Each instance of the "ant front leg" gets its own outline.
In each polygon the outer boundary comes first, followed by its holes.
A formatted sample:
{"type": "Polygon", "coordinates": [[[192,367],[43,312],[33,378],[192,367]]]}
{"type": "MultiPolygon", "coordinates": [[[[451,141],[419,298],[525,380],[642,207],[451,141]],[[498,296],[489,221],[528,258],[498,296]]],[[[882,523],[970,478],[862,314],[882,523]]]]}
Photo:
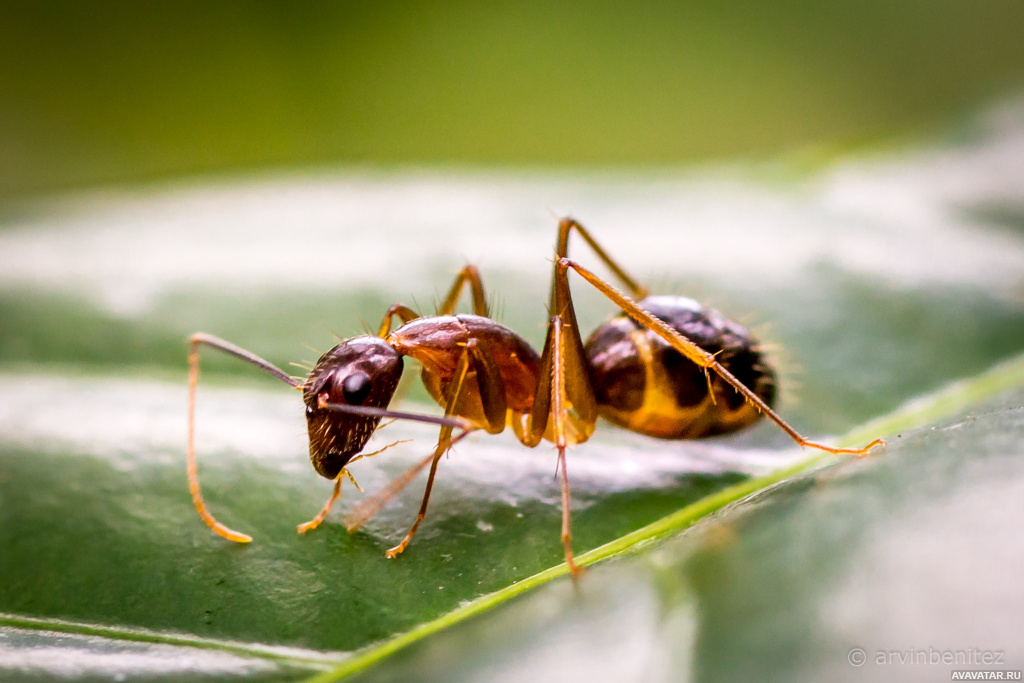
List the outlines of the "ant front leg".
{"type": "MultiPolygon", "coordinates": [[[[371,497],[363,501],[352,509],[346,516],[345,521],[346,527],[349,533],[354,533],[360,528],[389,502],[415,480],[419,473],[433,461],[435,454],[431,453],[394,479],[386,486],[371,497]]],[[[449,449],[475,430],[467,429],[452,439],[449,449]]]]}
{"type": "MultiPolygon", "coordinates": [[[[484,410],[485,429],[494,435],[503,431],[507,410],[505,391],[496,364],[476,339],[470,339],[461,353],[454,378],[447,393],[445,413],[445,418],[452,418],[458,415],[459,401],[469,394],[467,380],[471,369],[475,370],[479,394],[484,410]]],[[[386,552],[386,556],[393,559],[404,551],[425,517],[433,484],[440,458],[459,440],[466,435],[468,430],[453,441],[452,436],[453,427],[448,423],[441,427],[437,446],[430,458],[430,469],[423,497],[417,518],[407,534],[399,544],[386,552]]],[[[419,463],[399,480],[411,473],[414,477],[421,467],[419,463]]]]}
{"type": "Polygon", "coordinates": [[[277,378],[295,388],[301,390],[302,385],[283,371],[260,357],[214,336],[198,332],[190,338],[189,356],[188,421],[187,444],[187,471],[190,490],[194,504],[203,521],[215,532],[226,539],[241,543],[249,543],[253,538],[229,528],[217,521],[207,509],[203,500],[200,489],[194,444],[196,392],[199,378],[199,346],[206,346],[223,352],[241,359],[277,378]]]}
{"type": "Polygon", "coordinates": [[[635,302],[582,266],[567,258],[560,258],[556,265],[556,278],[567,291],[568,269],[571,268],[641,325],[658,335],[684,356],[706,371],[714,371],[758,410],[766,416],[802,447],[809,447],[835,454],[851,454],[862,457],[868,454],[873,448],[886,445],[882,439],[877,439],[860,449],[832,447],[809,440],[799,433],[761,399],[716,360],[714,355],[707,352],[654,316],[644,310],[635,302]]]}
{"type": "Polygon", "coordinates": [[[298,525],[297,530],[298,534],[304,534],[319,527],[329,513],[336,501],[340,498],[343,479],[347,472],[344,468],[335,479],[332,493],[320,512],[310,521],[298,525]]]}
{"type": "Polygon", "coordinates": [[[319,513],[312,520],[298,525],[297,530],[299,534],[304,534],[320,526],[334,505],[340,498],[343,479],[347,477],[361,493],[362,489],[347,466],[361,459],[375,456],[398,444],[408,442],[408,440],[400,440],[387,445],[382,448],[370,453],[362,453],[355,456],[351,459],[334,480],[334,487],[331,495],[319,513]]]}

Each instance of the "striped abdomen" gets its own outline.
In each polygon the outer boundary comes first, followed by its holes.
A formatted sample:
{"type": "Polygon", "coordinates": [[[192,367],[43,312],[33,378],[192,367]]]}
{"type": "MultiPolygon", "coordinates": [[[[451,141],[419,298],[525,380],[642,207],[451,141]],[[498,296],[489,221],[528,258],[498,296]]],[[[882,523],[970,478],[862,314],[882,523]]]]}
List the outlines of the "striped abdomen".
{"type": "MultiPolygon", "coordinates": [[[[759,419],[760,413],[721,378],[711,372],[712,401],[704,371],[676,351],[654,333],[642,327],[623,313],[597,329],[585,343],[592,383],[602,417],[625,428],[652,436],[670,439],[702,438],[732,432],[748,426],[759,419]]],[[[704,308],[694,301],[683,297],[657,296],[639,301],[640,306],[710,353],[741,382],[772,407],[776,398],[776,376],[747,330],[713,310],[704,308]]]]}

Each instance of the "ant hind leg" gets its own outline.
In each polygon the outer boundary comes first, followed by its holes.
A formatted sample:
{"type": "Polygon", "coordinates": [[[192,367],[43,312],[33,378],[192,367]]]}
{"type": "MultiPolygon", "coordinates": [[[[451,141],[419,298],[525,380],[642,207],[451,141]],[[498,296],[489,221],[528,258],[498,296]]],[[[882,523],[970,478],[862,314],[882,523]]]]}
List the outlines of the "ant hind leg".
{"type": "Polygon", "coordinates": [[[861,457],[868,455],[874,448],[886,446],[884,440],[876,439],[863,448],[836,448],[812,441],[800,434],[758,396],[716,360],[714,355],[707,352],[666,324],[643,309],[635,302],[582,266],[567,258],[560,258],[556,265],[556,278],[567,291],[568,268],[571,268],[641,325],[661,337],[676,350],[704,370],[715,372],[738,392],[753,406],[767,417],[802,447],[809,447],[835,454],[852,454],[861,457]]]}

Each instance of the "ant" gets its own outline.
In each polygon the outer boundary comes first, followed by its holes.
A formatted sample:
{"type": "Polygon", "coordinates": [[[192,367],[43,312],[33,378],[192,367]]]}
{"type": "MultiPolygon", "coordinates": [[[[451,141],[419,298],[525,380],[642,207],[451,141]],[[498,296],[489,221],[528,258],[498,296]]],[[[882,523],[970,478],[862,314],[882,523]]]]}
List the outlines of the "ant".
{"type": "Polygon", "coordinates": [[[219,523],[207,510],[200,493],[194,447],[194,417],[200,346],[210,347],[242,359],[302,392],[307,421],[311,462],[318,474],[334,482],[334,491],[316,518],[297,527],[300,534],[319,526],[339,497],[350,463],[378,453],[360,454],[383,418],[411,420],[441,426],[435,451],[350,513],[346,523],[352,533],[430,464],[430,469],[418,516],[401,542],[385,553],[391,559],[403,552],[424,519],[440,458],[456,443],[476,429],[496,435],[509,426],[522,444],[534,448],[544,439],[556,445],[562,497],[562,539],[566,563],[574,577],[582,571],[573,558],[570,528],[570,497],[565,448],[585,442],[595,430],[598,416],[635,432],[666,439],[696,439],[738,431],[766,416],[801,446],[838,454],[865,455],[885,442],[878,438],[862,449],[835,448],[806,439],[772,410],[776,400],[776,375],[745,328],[687,298],[654,295],[625,272],[574,218],[559,221],[546,339],[540,355],[517,333],[490,319],[480,272],[472,264],[462,268],[436,315],[424,317],[399,302],[387,310],[376,336],[366,335],[345,340],[323,355],[302,383],[256,355],[209,334],[197,333],[190,338],[187,460],[191,497],[202,519],[224,539],[245,543],[253,539],[219,523]],[[620,313],[597,329],[584,344],[578,327],[569,285],[571,269],[622,309],[620,313]],[[403,372],[404,355],[419,361],[426,390],[445,409],[443,418],[387,409],[403,372]],[[570,233],[578,234],[628,291],[628,296],[567,256],[570,233]],[[453,313],[466,286],[471,290],[474,315],[453,313]],[[392,330],[395,316],[403,323],[392,330]]]}

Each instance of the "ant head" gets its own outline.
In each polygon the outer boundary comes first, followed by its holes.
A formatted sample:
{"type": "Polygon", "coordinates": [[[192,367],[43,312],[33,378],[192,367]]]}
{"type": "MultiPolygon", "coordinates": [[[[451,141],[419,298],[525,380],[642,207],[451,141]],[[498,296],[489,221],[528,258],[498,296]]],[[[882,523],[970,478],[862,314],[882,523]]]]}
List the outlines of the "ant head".
{"type": "Polygon", "coordinates": [[[303,386],[303,397],[306,409],[311,461],[316,471],[325,478],[334,479],[353,456],[360,452],[378,425],[381,418],[334,411],[320,407],[321,397],[328,403],[387,408],[401,377],[403,368],[403,357],[379,337],[364,336],[350,339],[333,348],[321,357],[303,386]]]}

